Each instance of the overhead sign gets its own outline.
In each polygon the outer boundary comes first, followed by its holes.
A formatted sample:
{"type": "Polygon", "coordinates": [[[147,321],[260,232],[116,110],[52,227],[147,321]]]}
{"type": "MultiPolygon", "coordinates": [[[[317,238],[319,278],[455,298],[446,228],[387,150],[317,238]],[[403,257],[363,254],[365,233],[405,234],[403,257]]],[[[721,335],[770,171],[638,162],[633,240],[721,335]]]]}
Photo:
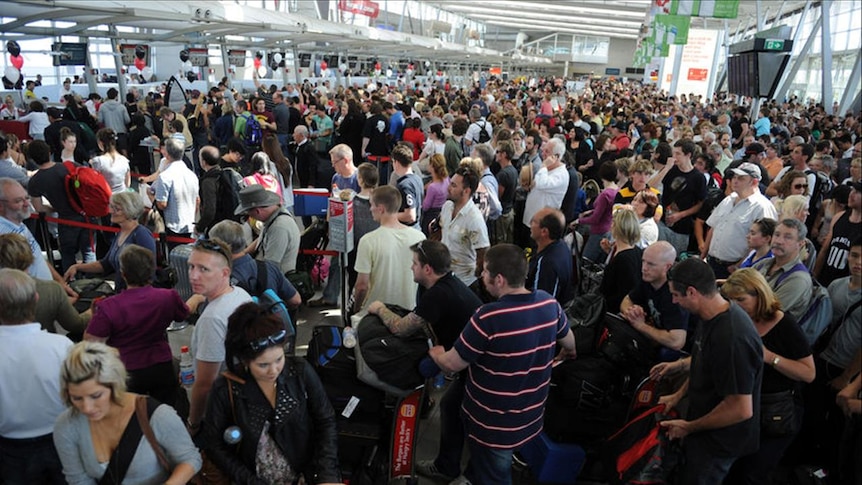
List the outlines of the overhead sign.
{"type": "Polygon", "coordinates": [[[189,48],[189,61],[193,66],[198,67],[207,67],[209,64],[208,48],[189,48]]]}
{"type": "Polygon", "coordinates": [[[229,64],[238,67],[245,67],[246,59],[246,50],[228,50],[228,60],[229,64]]]}
{"type": "Polygon", "coordinates": [[[53,55],[53,66],[81,66],[86,65],[86,60],[88,45],[87,43],[72,43],[64,42],[62,43],[53,43],[52,47],[52,51],[59,53],[58,55],[53,55]]]}
{"type": "Polygon", "coordinates": [[[369,0],[339,0],[338,6],[340,10],[355,14],[367,16],[373,19],[377,18],[379,14],[379,3],[369,0]]]}

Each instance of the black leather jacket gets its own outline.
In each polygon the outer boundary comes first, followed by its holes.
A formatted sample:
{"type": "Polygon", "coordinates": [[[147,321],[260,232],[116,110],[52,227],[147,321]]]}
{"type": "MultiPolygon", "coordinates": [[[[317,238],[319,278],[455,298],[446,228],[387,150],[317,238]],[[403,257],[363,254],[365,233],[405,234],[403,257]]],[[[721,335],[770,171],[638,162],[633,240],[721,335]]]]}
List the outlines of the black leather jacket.
{"type": "Polygon", "coordinates": [[[304,474],[308,483],[341,482],[337,453],[337,439],[336,420],[333,409],[315,372],[302,359],[287,357],[284,369],[278,378],[276,408],[272,408],[253,378],[241,383],[232,380],[237,424],[243,433],[239,445],[229,445],[223,439],[224,430],[234,424],[226,378],[221,375],[215,382],[209,396],[206,414],[201,431],[202,445],[210,458],[237,484],[253,484],[262,483],[255,475],[257,446],[265,422],[270,421],[271,435],[292,468],[299,474],[304,474]]]}

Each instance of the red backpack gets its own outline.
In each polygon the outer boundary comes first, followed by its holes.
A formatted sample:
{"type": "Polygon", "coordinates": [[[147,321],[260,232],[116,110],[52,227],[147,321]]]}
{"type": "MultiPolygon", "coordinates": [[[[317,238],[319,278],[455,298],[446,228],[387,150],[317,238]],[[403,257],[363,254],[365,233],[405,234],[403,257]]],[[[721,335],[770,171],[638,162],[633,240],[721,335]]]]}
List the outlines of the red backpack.
{"type": "Polygon", "coordinates": [[[109,203],[112,193],[111,189],[103,175],[99,172],[91,168],[77,165],[70,161],[63,162],[68,172],[65,179],[65,187],[70,204],[75,211],[86,217],[103,217],[109,214],[109,203]]]}

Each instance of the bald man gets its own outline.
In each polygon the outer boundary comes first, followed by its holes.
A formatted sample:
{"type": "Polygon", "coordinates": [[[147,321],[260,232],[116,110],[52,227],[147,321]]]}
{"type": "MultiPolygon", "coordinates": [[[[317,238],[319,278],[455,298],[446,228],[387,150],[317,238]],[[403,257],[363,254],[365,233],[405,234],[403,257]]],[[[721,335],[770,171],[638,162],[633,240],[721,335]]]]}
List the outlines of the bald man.
{"type": "Polygon", "coordinates": [[[556,209],[545,207],[536,212],[530,221],[530,231],[531,237],[537,244],[536,255],[530,259],[527,277],[526,288],[532,290],[544,290],[556,299],[563,306],[574,298],[574,287],[572,283],[573,269],[572,250],[563,240],[566,225],[563,213],[556,209]]]}
{"type": "Polygon", "coordinates": [[[623,300],[620,306],[620,313],[633,328],[662,346],[658,357],[661,361],[674,360],[679,357],[679,352],[686,343],[689,314],[680,305],[674,305],[667,278],[667,272],[675,262],[676,252],[673,246],[666,241],[658,241],[645,249],[642,258],[642,281],[623,300]]]}

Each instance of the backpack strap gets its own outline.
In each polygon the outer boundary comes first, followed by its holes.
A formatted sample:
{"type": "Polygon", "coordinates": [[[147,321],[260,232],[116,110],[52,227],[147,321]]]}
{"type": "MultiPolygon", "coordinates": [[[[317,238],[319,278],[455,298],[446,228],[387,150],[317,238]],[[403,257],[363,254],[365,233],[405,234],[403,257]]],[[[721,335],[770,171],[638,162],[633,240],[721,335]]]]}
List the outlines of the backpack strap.
{"type": "Polygon", "coordinates": [[[108,485],[121,484],[123,481],[134,456],[143,433],[139,419],[130,419],[126,427],[116,448],[112,454],[105,472],[99,480],[97,485],[108,485]]]}
{"type": "Polygon", "coordinates": [[[155,453],[160,464],[164,469],[170,473],[171,469],[170,464],[166,457],[164,452],[156,439],[149,419],[160,404],[154,399],[140,394],[136,399],[136,416],[143,434],[146,438],[155,453]]]}
{"type": "Polygon", "coordinates": [[[807,267],[803,263],[799,262],[798,263],[778,277],[775,283],[776,288],[777,287],[792,274],[796,272],[803,271],[808,272],[807,267]]]}
{"type": "Polygon", "coordinates": [[[257,266],[256,287],[255,285],[256,296],[262,295],[266,290],[268,279],[268,266],[266,261],[256,260],[257,266]]]}

